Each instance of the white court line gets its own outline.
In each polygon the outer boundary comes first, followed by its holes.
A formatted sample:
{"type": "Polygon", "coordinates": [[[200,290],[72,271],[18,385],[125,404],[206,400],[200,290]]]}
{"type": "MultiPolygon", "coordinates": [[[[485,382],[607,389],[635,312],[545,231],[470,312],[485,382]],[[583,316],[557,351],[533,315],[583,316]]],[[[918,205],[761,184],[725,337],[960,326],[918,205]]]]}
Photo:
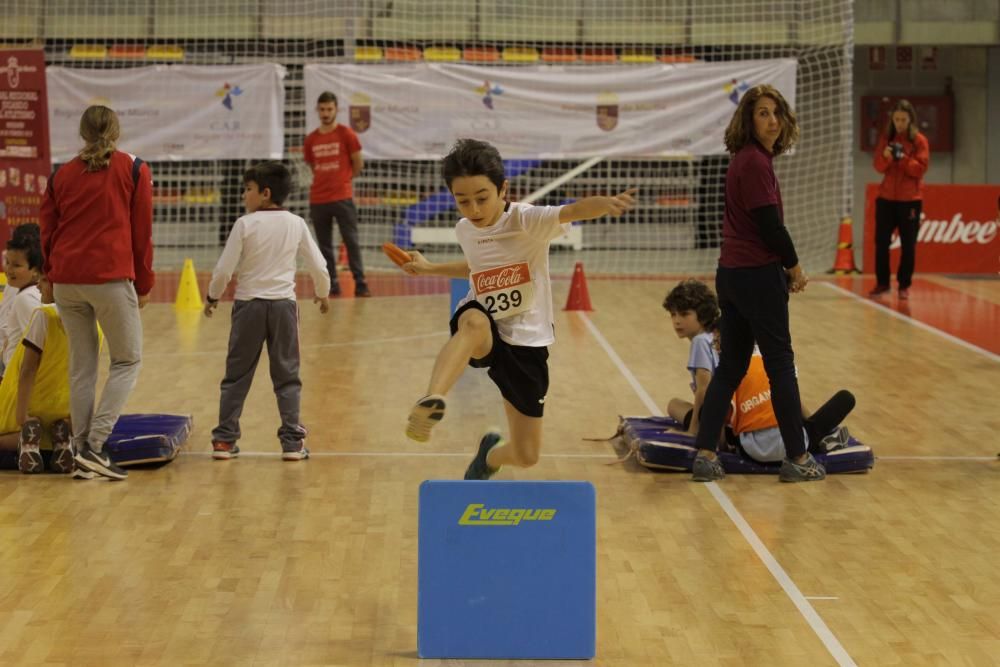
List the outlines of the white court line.
{"type": "Polygon", "coordinates": [[[990,456],[882,456],[880,455],[875,457],[879,461],[885,460],[906,461],[989,461],[996,460],[996,457],[990,456]]]}
{"type": "MultiPolygon", "coordinates": [[[[718,484],[710,481],[704,485],[733,522],[763,563],[786,593],[835,660],[841,666],[856,666],[856,664],[838,640],[782,567],[769,551],[718,484]]],[[[586,314],[582,311],[577,311],[578,315],[598,342],[632,386],[651,414],[658,416],[663,416],[657,406],[586,314]]]]}
{"type": "Polygon", "coordinates": [[[940,337],[967,349],[985,356],[995,362],[1000,362],[1000,355],[999,355],[925,323],[902,314],[885,305],[868,298],[863,297],[832,283],[816,281],[820,284],[855,299],[868,306],[879,310],[887,314],[940,337]]]}
{"type": "MultiPolygon", "coordinates": [[[[441,331],[410,336],[370,339],[329,343],[310,344],[300,345],[300,349],[306,349],[340,347],[355,346],[378,345],[390,343],[405,342],[422,339],[445,336],[448,332],[442,329],[441,331]]],[[[181,352],[175,351],[146,353],[142,356],[216,356],[223,355],[228,351],[224,348],[216,350],[200,350],[188,352],[181,352]]]]}
{"type": "Polygon", "coordinates": [[[805,596],[805,599],[810,600],[839,600],[839,597],[831,596],[805,596]]]}
{"type": "MultiPolygon", "coordinates": [[[[327,451],[321,452],[314,452],[310,451],[309,458],[320,457],[445,457],[468,458],[469,454],[465,452],[331,452],[327,451]]],[[[573,458],[586,459],[618,459],[613,454],[556,454],[542,454],[542,458],[554,458],[569,459],[573,458]]],[[[241,451],[237,457],[281,457],[281,452],[241,451]]],[[[180,454],[190,456],[212,456],[212,451],[197,451],[181,450],[180,454]]]]}

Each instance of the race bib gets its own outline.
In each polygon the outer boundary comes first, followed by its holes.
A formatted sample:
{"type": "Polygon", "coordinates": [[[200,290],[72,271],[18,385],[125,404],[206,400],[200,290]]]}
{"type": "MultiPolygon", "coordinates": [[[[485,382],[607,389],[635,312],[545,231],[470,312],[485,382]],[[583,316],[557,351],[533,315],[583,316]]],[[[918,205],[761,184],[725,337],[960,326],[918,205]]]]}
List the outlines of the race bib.
{"type": "Polygon", "coordinates": [[[523,262],[489,269],[484,271],[472,273],[471,278],[476,300],[485,307],[495,321],[526,312],[532,308],[534,299],[533,285],[528,264],[523,262]]]}

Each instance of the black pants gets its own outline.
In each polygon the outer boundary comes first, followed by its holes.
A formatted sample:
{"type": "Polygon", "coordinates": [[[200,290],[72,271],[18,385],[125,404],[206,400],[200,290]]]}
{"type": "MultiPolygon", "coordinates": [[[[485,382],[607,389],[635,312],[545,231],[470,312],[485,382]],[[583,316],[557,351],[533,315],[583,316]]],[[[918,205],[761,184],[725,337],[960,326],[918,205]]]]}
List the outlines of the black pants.
{"type": "Polygon", "coordinates": [[[892,201],[879,198],[876,201],[876,219],[875,244],[877,285],[889,287],[890,280],[889,248],[893,231],[898,227],[900,236],[901,254],[897,274],[899,289],[906,289],[910,287],[914,270],[916,245],[923,201],[892,201]]]}
{"type": "Polygon", "coordinates": [[[796,377],[789,325],[787,277],[779,263],[759,267],[734,269],[719,267],[716,276],[716,286],[721,312],[719,331],[721,338],[720,363],[709,385],[702,408],[701,419],[696,445],[698,449],[715,450],[733,393],[747,372],[755,341],[760,349],[771,388],[772,403],[788,458],[798,457],[806,451],[799,390],[796,377]]]}
{"type": "Polygon", "coordinates": [[[361,251],[358,234],[358,220],[357,209],[351,199],[327,203],[310,205],[310,216],[315,229],[317,242],[321,253],[326,261],[331,280],[331,289],[338,285],[336,269],[337,255],[333,246],[333,222],[336,221],[346,248],[351,272],[354,278],[356,287],[366,286],[361,251]]]}

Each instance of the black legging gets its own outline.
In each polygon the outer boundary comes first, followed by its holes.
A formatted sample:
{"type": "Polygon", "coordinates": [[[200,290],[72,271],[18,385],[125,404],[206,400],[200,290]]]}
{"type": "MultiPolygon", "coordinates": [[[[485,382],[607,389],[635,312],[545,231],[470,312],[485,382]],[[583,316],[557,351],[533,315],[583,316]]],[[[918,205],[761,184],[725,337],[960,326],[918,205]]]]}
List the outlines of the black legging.
{"type": "Polygon", "coordinates": [[[915,263],[915,255],[922,205],[921,200],[905,201],[893,201],[877,198],[876,206],[875,255],[877,285],[888,288],[890,281],[889,249],[892,232],[898,227],[899,231],[901,256],[897,272],[897,278],[900,289],[907,289],[911,286],[915,263]]]}
{"type": "Polygon", "coordinates": [[[800,396],[796,377],[789,322],[786,274],[779,263],[750,268],[717,268],[716,286],[721,312],[719,327],[721,342],[720,362],[706,392],[696,444],[697,449],[716,450],[727,410],[734,392],[747,372],[755,343],[759,346],[772,392],[772,403],[788,458],[797,458],[806,452],[800,396]]]}

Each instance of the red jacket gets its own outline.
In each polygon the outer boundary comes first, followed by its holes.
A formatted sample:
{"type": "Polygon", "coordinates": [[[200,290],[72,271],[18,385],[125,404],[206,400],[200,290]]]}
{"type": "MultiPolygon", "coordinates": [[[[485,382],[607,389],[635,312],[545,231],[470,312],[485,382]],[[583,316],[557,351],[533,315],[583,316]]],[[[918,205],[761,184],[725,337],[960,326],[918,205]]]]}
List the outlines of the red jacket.
{"type": "Polygon", "coordinates": [[[49,180],[40,212],[40,227],[45,273],[53,284],[97,284],[124,279],[133,280],[138,295],[148,294],[154,285],[152,234],[152,180],[149,165],[142,163],[137,182],[133,182],[133,156],[116,150],[107,168],[92,172],[87,172],[85,163],[78,157],[58,169],[49,180]]]}
{"type": "Polygon", "coordinates": [[[900,160],[884,157],[884,151],[889,142],[884,134],[880,140],[874,154],[874,168],[884,176],[879,188],[878,197],[889,201],[911,201],[922,200],[923,190],[923,177],[929,166],[929,145],[925,136],[918,132],[912,143],[905,135],[898,135],[892,140],[903,145],[904,155],[900,160]]]}

